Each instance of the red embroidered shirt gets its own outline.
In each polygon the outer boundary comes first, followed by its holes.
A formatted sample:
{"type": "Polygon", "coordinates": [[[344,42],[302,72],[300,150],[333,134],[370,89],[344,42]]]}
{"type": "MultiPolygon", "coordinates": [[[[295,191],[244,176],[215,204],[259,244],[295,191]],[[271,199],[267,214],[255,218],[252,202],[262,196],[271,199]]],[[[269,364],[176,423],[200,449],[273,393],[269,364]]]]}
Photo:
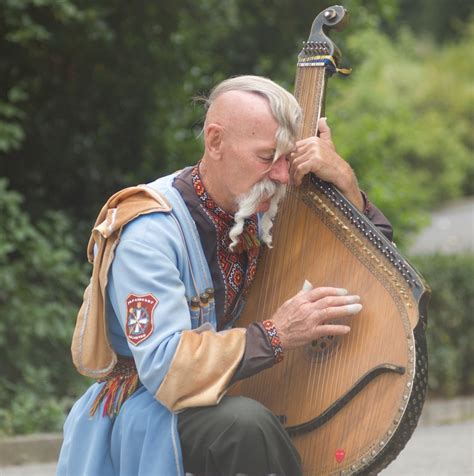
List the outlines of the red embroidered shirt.
{"type": "Polygon", "coordinates": [[[218,323],[220,328],[234,320],[240,299],[244,299],[255,276],[260,247],[260,243],[257,236],[257,216],[253,215],[245,220],[244,229],[237,247],[237,251],[230,251],[231,240],[228,234],[234,224],[234,216],[228,213],[217,205],[207,193],[200,178],[197,165],[192,171],[192,182],[197,195],[199,197],[202,209],[212,222],[216,232],[217,254],[218,265],[225,285],[224,292],[225,296],[224,303],[223,322],[218,323]]]}

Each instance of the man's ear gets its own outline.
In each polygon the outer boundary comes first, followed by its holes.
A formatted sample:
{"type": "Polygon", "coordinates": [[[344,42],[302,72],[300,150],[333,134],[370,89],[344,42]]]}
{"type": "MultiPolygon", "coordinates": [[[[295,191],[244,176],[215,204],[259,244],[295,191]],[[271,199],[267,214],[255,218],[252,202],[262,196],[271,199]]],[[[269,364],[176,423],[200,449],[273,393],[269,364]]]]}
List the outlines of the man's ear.
{"type": "Polygon", "coordinates": [[[223,127],[215,123],[211,123],[206,125],[204,132],[204,142],[207,155],[211,158],[217,160],[221,158],[222,153],[222,149],[223,127]]]}

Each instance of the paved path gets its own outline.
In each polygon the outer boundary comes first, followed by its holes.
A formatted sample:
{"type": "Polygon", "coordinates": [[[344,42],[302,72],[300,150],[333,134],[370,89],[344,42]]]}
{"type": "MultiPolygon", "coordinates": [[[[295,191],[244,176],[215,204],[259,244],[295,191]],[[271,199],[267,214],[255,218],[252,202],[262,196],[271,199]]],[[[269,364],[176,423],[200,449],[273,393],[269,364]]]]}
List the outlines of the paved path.
{"type": "Polygon", "coordinates": [[[448,254],[463,252],[474,252],[474,197],[466,197],[464,199],[454,202],[432,214],[432,221],[430,225],[420,233],[410,251],[410,256],[437,252],[448,254]]]}
{"type": "Polygon", "coordinates": [[[56,464],[51,463],[49,464],[31,464],[18,466],[14,466],[0,467],[0,475],[3,476],[55,476],[56,464]]]}
{"type": "MultiPolygon", "coordinates": [[[[447,425],[419,426],[404,450],[399,456],[396,461],[380,474],[384,476],[474,476],[473,456],[474,452],[474,420],[465,422],[447,425]]],[[[55,476],[55,464],[39,464],[37,465],[11,466],[0,468],[0,476],[55,476]]]]}
{"type": "Polygon", "coordinates": [[[383,476],[474,476],[474,421],[447,425],[425,426],[419,426],[405,448],[396,460],[386,469],[379,474],[383,476]]]}

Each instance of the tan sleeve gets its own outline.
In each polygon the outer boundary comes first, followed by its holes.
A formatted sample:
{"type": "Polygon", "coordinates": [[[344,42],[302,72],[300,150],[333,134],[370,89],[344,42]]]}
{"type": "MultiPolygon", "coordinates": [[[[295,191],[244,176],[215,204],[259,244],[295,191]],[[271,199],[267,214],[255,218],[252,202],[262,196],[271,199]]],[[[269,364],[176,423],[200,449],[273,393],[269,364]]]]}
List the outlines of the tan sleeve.
{"type": "Polygon", "coordinates": [[[216,405],[224,395],[245,351],[246,337],[246,330],[242,328],[238,328],[220,332],[208,331],[200,333],[193,331],[183,331],[181,338],[167,374],[154,397],[160,401],[171,411],[175,412],[186,408],[203,406],[216,405]]]}

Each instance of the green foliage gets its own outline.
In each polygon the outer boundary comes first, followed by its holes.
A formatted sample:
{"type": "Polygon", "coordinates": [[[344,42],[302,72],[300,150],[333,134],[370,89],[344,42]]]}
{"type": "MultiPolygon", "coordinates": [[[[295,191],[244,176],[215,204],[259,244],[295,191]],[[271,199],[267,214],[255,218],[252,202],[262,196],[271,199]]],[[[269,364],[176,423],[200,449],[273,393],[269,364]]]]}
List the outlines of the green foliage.
{"type": "Polygon", "coordinates": [[[473,321],[474,299],[474,290],[472,285],[474,281],[474,256],[470,254],[464,255],[435,255],[419,256],[412,260],[432,288],[432,297],[429,305],[427,338],[429,357],[429,391],[432,396],[450,397],[461,394],[472,394],[474,390],[474,330],[473,321]]]}
{"type": "Polygon", "coordinates": [[[2,178],[0,186],[0,352],[2,356],[0,367],[0,433],[19,433],[35,431],[58,430],[62,422],[65,408],[81,386],[81,382],[72,365],[69,351],[73,325],[85,283],[85,268],[76,263],[74,252],[77,245],[73,237],[71,224],[61,213],[49,214],[35,226],[21,208],[22,200],[19,194],[7,189],[7,182],[2,178]]]}
{"type": "MultiPolygon", "coordinates": [[[[199,159],[202,147],[197,139],[203,110],[192,105],[192,96],[206,94],[216,82],[231,75],[252,73],[270,76],[291,90],[294,79],[296,54],[309,31],[311,21],[329,2],[285,1],[217,0],[143,3],[139,6],[111,0],[98,3],[91,0],[8,0],[3,5],[4,14],[0,19],[0,175],[9,177],[11,185],[28,199],[31,216],[39,217],[46,208],[64,209],[80,222],[89,224],[105,198],[122,186],[148,181],[199,159]]],[[[393,221],[399,243],[424,222],[425,211],[446,198],[473,191],[474,166],[467,159],[472,140],[469,135],[468,113],[472,105],[472,60],[472,28],[455,43],[441,46],[395,30],[398,18],[407,18],[417,6],[394,0],[347,0],[341,3],[351,12],[351,23],[345,32],[332,35],[355,70],[351,79],[331,79],[327,110],[340,153],[350,160],[368,193],[393,221]]],[[[464,18],[450,10],[450,14],[460,21],[464,18]]]]}
{"type": "Polygon", "coordinates": [[[50,67],[57,59],[54,55],[54,32],[55,25],[60,24],[70,28],[73,24],[88,22],[93,25],[89,10],[80,11],[72,1],[64,0],[5,0],[2,4],[2,14],[0,18],[0,50],[2,59],[0,66],[0,154],[18,150],[23,143],[28,129],[28,120],[30,113],[27,100],[37,101],[35,94],[40,86],[42,68],[47,76],[50,72],[50,67]],[[47,60],[44,56],[44,51],[50,56],[47,60]]]}
{"type": "Polygon", "coordinates": [[[387,215],[394,225],[396,241],[403,244],[410,233],[417,230],[424,222],[424,212],[449,199],[461,196],[468,187],[468,177],[473,175],[472,151],[473,139],[470,133],[474,96],[470,81],[474,71],[474,63],[467,59],[474,46],[474,28],[470,27],[461,41],[445,46],[442,50],[428,41],[419,40],[407,31],[401,31],[395,42],[376,30],[367,29],[349,38],[347,54],[351,57],[362,57],[361,61],[347,81],[333,79],[329,91],[329,123],[333,125],[335,140],[342,156],[347,157],[357,172],[362,188],[366,189],[370,197],[387,215]]]}
{"type": "MultiPolygon", "coordinates": [[[[295,57],[301,41],[307,37],[311,19],[328,4],[321,0],[314,2],[273,0],[264,3],[245,0],[217,1],[144,2],[139,6],[113,0],[98,3],[91,0],[8,0],[4,6],[4,15],[0,20],[2,35],[0,46],[0,91],[7,91],[20,84],[29,98],[16,104],[24,116],[17,124],[23,133],[14,143],[7,135],[0,160],[0,174],[9,177],[12,187],[28,198],[33,216],[40,216],[45,208],[62,208],[73,214],[78,220],[90,223],[104,198],[125,185],[151,180],[161,174],[197,161],[200,155],[200,144],[196,139],[203,110],[191,106],[191,97],[207,92],[217,81],[229,75],[248,73],[270,75],[290,88],[293,82],[295,57]]],[[[367,6],[360,0],[351,0],[344,3],[359,14],[353,16],[354,29],[377,24],[382,19],[389,21],[396,14],[396,1],[377,1],[367,6]]]]}
{"type": "MultiPolygon", "coordinates": [[[[192,96],[206,94],[217,81],[236,74],[268,75],[290,90],[294,80],[296,55],[315,15],[331,3],[324,1],[188,0],[132,3],[114,0],[3,0],[0,18],[0,177],[7,177],[15,193],[0,179],[0,346],[3,358],[0,375],[0,428],[6,433],[58,429],[63,411],[77,395],[85,382],[76,375],[69,358],[69,347],[74,319],[84,285],[85,271],[75,255],[88,236],[86,231],[106,197],[124,186],[147,181],[200,159],[201,145],[197,139],[204,111],[192,105],[192,96]]],[[[369,196],[393,221],[397,243],[403,244],[426,221],[426,211],[447,199],[474,192],[474,164],[468,155],[473,146],[471,128],[474,26],[464,27],[472,9],[464,0],[450,0],[457,6],[446,11],[448,0],[436,0],[434,9],[431,0],[342,0],[351,13],[351,24],[344,33],[332,35],[355,71],[349,79],[332,78],[328,91],[327,112],[339,152],[350,161],[369,196]],[[434,24],[433,37],[446,40],[441,44],[398,28],[400,19],[426,32],[434,24]]],[[[436,369],[446,369],[429,384],[442,395],[465,390],[452,375],[460,360],[447,336],[435,335],[430,342],[436,369]]],[[[435,295],[432,316],[445,305],[435,295]]],[[[428,262],[427,279],[435,286],[431,273],[428,262]]]]}
{"type": "MultiPolygon", "coordinates": [[[[243,74],[256,74],[270,77],[291,91],[294,83],[296,57],[302,41],[307,39],[312,19],[321,11],[328,6],[328,2],[299,0],[291,2],[284,0],[272,0],[268,2],[256,2],[252,0],[233,0],[226,2],[218,0],[207,0],[182,8],[177,13],[177,27],[169,39],[169,47],[177,59],[173,67],[180,82],[178,87],[167,80],[157,86],[158,108],[153,115],[154,129],[160,131],[166,163],[164,171],[169,172],[181,166],[196,162],[201,153],[201,145],[196,140],[202,122],[203,108],[192,108],[190,98],[207,94],[216,83],[228,77],[243,74]],[[204,29],[195,27],[204,24],[204,29]]],[[[370,6],[359,0],[349,0],[342,3],[351,11],[357,11],[352,20],[351,31],[367,28],[376,28],[383,20],[392,21],[397,11],[395,0],[376,1],[370,6]]],[[[338,43],[343,47],[345,39],[336,35],[338,43]]],[[[147,164],[156,165],[151,156],[147,164]]]]}
{"type": "Polygon", "coordinates": [[[430,36],[440,40],[445,40],[462,35],[464,20],[472,16],[474,12],[474,6],[472,2],[468,0],[398,0],[400,11],[399,21],[404,24],[408,24],[419,36],[430,36]]]}
{"type": "Polygon", "coordinates": [[[13,86],[7,94],[7,100],[0,100],[0,153],[18,149],[24,139],[25,135],[21,120],[24,118],[24,114],[18,105],[19,102],[26,99],[26,92],[19,86],[13,86]]]}

